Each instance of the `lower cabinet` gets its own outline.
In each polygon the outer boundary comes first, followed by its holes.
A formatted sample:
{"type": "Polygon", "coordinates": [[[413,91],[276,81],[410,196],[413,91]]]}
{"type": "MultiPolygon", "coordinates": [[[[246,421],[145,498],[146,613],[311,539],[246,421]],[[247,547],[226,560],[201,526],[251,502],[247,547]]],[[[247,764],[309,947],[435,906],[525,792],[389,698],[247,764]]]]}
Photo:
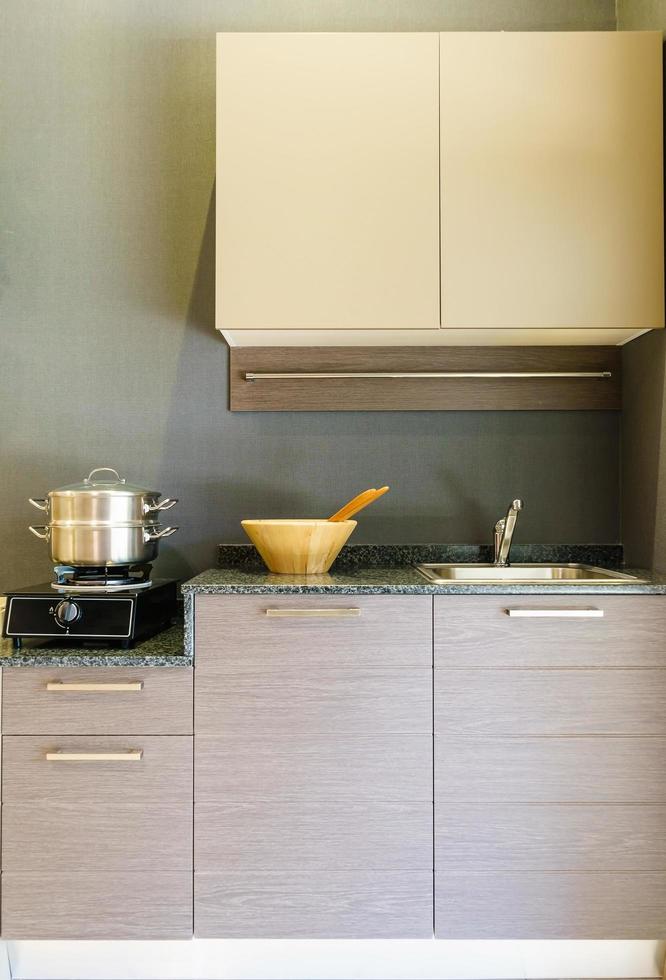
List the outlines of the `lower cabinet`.
{"type": "Polygon", "coordinates": [[[435,597],[434,644],[435,790],[435,936],[450,939],[655,939],[666,931],[666,660],[663,635],[665,605],[663,597],[602,596],[435,597]],[[508,615],[517,606],[533,615],[508,615]]]}
{"type": "Polygon", "coordinates": [[[162,670],[159,681],[124,670],[124,680],[110,675],[119,668],[100,668],[81,679],[75,667],[61,670],[57,679],[49,668],[15,668],[3,694],[5,705],[12,692],[30,691],[30,701],[44,699],[44,714],[17,698],[9,711],[10,727],[35,734],[2,735],[2,935],[8,939],[174,939],[192,936],[192,779],[191,690],[191,673],[184,669],[162,670]],[[113,723],[112,701],[117,697],[123,727],[134,734],[118,734],[118,719],[113,723]],[[101,698],[106,727],[114,733],[100,734],[100,716],[95,709],[101,698]],[[136,734],[149,727],[154,731],[180,729],[184,734],[136,734]],[[162,709],[155,698],[158,689],[170,688],[162,709]],[[149,720],[142,714],[144,689],[149,692],[149,720]],[[45,717],[51,730],[46,734],[38,733],[45,717]],[[185,710],[180,700],[190,696],[190,711],[185,710]],[[133,693],[133,702],[123,687],[126,681],[133,693]],[[80,734],[87,727],[96,734],[80,734]]]}
{"type": "Polygon", "coordinates": [[[345,597],[330,604],[329,597],[206,597],[196,605],[198,646],[195,679],[195,934],[200,937],[331,938],[380,938],[431,937],[433,912],[432,843],[432,649],[431,600],[427,597],[345,597]],[[338,605],[339,619],[326,611],[338,605]]]}
{"type": "Polygon", "coordinates": [[[197,596],[195,672],[189,670],[154,668],[143,673],[120,668],[7,669],[3,686],[2,787],[2,936],[9,939],[307,938],[431,938],[455,939],[654,939],[666,933],[666,603],[660,596],[549,596],[197,596]]]}

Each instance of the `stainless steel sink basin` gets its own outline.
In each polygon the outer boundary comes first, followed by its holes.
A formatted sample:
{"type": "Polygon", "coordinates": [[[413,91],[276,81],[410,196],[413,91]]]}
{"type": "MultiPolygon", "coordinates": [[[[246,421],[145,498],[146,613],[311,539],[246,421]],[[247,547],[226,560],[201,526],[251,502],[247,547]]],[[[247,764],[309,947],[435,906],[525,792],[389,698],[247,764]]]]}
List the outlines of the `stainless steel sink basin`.
{"type": "Polygon", "coordinates": [[[578,563],[556,564],[513,564],[506,566],[498,566],[491,564],[449,564],[425,563],[414,566],[430,582],[436,584],[558,584],[573,585],[639,583],[645,581],[635,576],[612,570],[578,563]]]}

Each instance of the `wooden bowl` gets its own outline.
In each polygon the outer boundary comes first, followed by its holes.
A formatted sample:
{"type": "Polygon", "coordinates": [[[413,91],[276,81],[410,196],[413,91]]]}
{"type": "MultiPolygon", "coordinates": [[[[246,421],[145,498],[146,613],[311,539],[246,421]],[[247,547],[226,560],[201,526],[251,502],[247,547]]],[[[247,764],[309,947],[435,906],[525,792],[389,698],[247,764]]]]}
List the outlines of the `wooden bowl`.
{"type": "Polygon", "coordinates": [[[242,520],[242,526],[271,572],[283,574],[321,574],[327,572],[357,524],[354,520],[335,522],[326,520],[242,520]]]}

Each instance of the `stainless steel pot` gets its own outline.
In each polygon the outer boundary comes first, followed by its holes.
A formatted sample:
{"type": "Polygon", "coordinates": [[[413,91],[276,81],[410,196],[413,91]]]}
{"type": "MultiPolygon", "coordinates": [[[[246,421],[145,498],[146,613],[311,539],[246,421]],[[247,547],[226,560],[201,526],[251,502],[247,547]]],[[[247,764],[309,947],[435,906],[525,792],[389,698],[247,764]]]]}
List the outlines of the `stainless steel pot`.
{"type": "Polygon", "coordinates": [[[49,542],[51,560],[56,564],[83,566],[127,565],[151,562],[157,555],[160,539],[170,536],[179,529],[174,526],[162,528],[158,525],[137,523],[100,524],[86,523],[53,523],[49,525],[30,526],[29,530],[37,537],[49,542]]]}
{"type": "Polygon", "coordinates": [[[46,498],[29,498],[29,502],[38,509],[48,513],[51,525],[63,522],[126,524],[135,522],[155,524],[161,513],[171,508],[178,502],[176,498],[166,498],[160,502],[161,493],[129,484],[111,467],[95,468],[81,483],[63,487],[49,492],[46,498]],[[96,475],[102,473],[113,474],[114,479],[95,479],[96,475]]]}

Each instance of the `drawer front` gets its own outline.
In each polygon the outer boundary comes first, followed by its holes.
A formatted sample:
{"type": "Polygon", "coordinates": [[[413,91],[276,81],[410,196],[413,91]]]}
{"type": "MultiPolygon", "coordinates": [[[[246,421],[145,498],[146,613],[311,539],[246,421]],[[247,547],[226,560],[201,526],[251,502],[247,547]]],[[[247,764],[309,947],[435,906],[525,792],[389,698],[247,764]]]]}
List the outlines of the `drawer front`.
{"type": "Polygon", "coordinates": [[[428,596],[368,596],[327,594],[319,596],[252,595],[240,596],[198,595],[195,601],[195,642],[197,666],[206,669],[228,666],[248,668],[280,667],[310,668],[344,666],[361,667],[389,667],[432,666],[432,599],[428,596]]]}
{"type": "Polygon", "coordinates": [[[195,869],[210,871],[234,871],[299,870],[304,872],[377,869],[432,870],[432,805],[426,802],[397,804],[379,803],[288,803],[272,801],[196,805],[195,869]]]}
{"type": "Polygon", "coordinates": [[[60,939],[137,940],[190,938],[192,931],[192,876],[187,872],[118,873],[92,874],[71,872],[2,873],[2,930],[4,939],[60,939]]]}
{"type": "Polygon", "coordinates": [[[666,803],[666,738],[585,737],[551,738],[461,738],[445,736],[435,738],[435,798],[438,804],[467,802],[534,803],[635,802],[666,803]]]}
{"type": "Polygon", "coordinates": [[[449,804],[435,807],[435,860],[438,871],[458,873],[512,871],[576,871],[580,872],[623,871],[630,867],[633,871],[666,871],[666,805],[602,804],[551,805],[531,804],[449,804]]]}
{"type": "Polygon", "coordinates": [[[363,669],[337,668],[305,672],[301,669],[288,668],[284,670],[267,669],[260,672],[240,672],[198,667],[197,672],[196,733],[219,735],[236,735],[260,732],[277,735],[328,735],[332,732],[352,734],[411,733],[431,734],[432,729],[432,671],[428,668],[363,669]]]}
{"type": "Polygon", "coordinates": [[[4,803],[2,810],[2,867],[5,872],[67,872],[73,870],[92,873],[117,872],[151,872],[155,870],[183,871],[192,872],[192,802],[171,803],[151,802],[128,805],[120,795],[113,807],[97,804],[96,799],[80,800],[73,804],[53,803],[4,803]]]}
{"type": "Polygon", "coordinates": [[[622,669],[532,670],[507,668],[502,670],[456,669],[435,671],[435,731],[443,735],[647,735],[666,736],[666,669],[622,669]]]}
{"type": "Polygon", "coordinates": [[[276,872],[228,872],[224,874],[195,874],[195,936],[212,938],[429,938],[432,934],[432,873],[428,871],[403,871],[365,872],[360,871],[311,874],[276,872]]]}
{"type": "Polygon", "coordinates": [[[192,802],[192,736],[125,737],[3,736],[3,758],[2,785],[3,803],[41,802],[56,803],[72,803],[83,801],[115,806],[118,802],[135,803],[158,800],[162,802],[192,802]],[[79,761],[71,760],[71,755],[84,757],[79,761]],[[56,759],[47,759],[47,755],[57,755],[56,759]]]}
{"type": "Polygon", "coordinates": [[[224,802],[263,798],[274,800],[334,800],[342,799],[411,802],[432,800],[432,738],[428,735],[399,735],[346,737],[340,736],[302,738],[297,736],[227,738],[197,735],[195,739],[195,801],[200,802],[224,802]]]}
{"type": "Polygon", "coordinates": [[[2,720],[4,733],[22,735],[53,734],[78,735],[113,734],[192,734],[192,670],[187,668],[119,668],[38,667],[6,670],[3,677],[2,720]]]}
{"type": "Polygon", "coordinates": [[[647,940],[663,934],[666,927],[666,876],[661,873],[545,874],[541,873],[455,874],[437,874],[435,885],[435,934],[440,939],[647,940]]]}
{"type": "Polygon", "coordinates": [[[435,596],[434,601],[434,654],[436,667],[600,667],[662,667],[666,666],[666,596],[554,595],[539,596],[435,596]],[[601,617],[571,617],[570,610],[580,613],[590,609],[604,613],[601,617]],[[529,610],[546,614],[539,616],[510,616],[507,610],[529,610]]]}

